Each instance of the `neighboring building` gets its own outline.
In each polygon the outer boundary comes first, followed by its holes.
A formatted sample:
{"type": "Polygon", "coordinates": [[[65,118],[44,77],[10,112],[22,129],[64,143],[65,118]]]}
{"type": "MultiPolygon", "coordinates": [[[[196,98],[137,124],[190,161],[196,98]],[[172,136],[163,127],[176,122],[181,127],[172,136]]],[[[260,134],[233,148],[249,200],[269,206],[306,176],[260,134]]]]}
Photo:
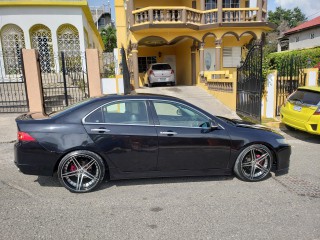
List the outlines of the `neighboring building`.
{"type": "Polygon", "coordinates": [[[253,40],[261,40],[265,33],[276,27],[266,21],[267,7],[267,0],[257,0],[253,1],[243,0],[166,0],[162,1],[150,0],[115,0],[116,21],[118,48],[124,47],[127,52],[129,67],[134,80],[135,87],[145,84],[143,76],[149,64],[156,62],[167,62],[175,69],[177,84],[188,85],[197,84],[206,71],[221,70],[227,70],[234,72],[247,51],[253,40]]]}
{"type": "Polygon", "coordinates": [[[0,45],[0,50],[4,63],[6,75],[10,69],[9,56],[18,55],[21,48],[33,49],[37,49],[40,57],[42,71],[49,72],[54,68],[54,55],[63,50],[66,54],[73,55],[83,54],[86,48],[96,48],[102,52],[103,48],[103,43],[94,23],[86,0],[67,0],[63,1],[37,0],[12,0],[10,1],[0,1],[0,34],[1,38],[0,45]]]}
{"type": "Polygon", "coordinates": [[[101,31],[102,29],[106,29],[107,27],[112,26],[113,27],[114,25],[111,18],[111,10],[109,0],[107,6],[103,5],[98,7],[96,6],[90,6],[90,10],[95,24],[98,30],[101,31]]]}
{"type": "Polygon", "coordinates": [[[306,48],[310,48],[320,46],[320,16],[301,24],[296,27],[289,30],[285,32],[283,36],[279,39],[278,49],[279,53],[280,51],[300,49],[306,48]]]}

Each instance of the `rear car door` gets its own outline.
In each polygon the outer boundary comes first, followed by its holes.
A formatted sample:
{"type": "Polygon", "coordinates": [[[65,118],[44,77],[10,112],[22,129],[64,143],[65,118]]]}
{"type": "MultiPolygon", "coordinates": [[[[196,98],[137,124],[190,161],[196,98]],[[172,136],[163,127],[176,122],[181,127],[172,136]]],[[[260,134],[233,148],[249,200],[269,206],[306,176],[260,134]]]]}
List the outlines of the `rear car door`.
{"type": "Polygon", "coordinates": [[[158,143],[157,134],[152,119],[148,113],[147,102],[143,100],[137,100],[124,100],[111,102],[100,107],[83,119],[83,123],[86,130],[94,142],[96,146],[112,163],[118,169],[123,172],[142,172],[155,170],[157,161],[158,149],[158,143]]]}
{"type": "Polygon", "coordinates": [[[222,127],[211,131],[207,127],[210,122],[209,118],[195,109],[184,104],[172,101],[153,100],[153,111],[156,121],[156,128],[159,139],[159,152],[157,169],[161,171],[190,170],[223,169],[227,168],[230,155],[230,137],[222,127]]]}

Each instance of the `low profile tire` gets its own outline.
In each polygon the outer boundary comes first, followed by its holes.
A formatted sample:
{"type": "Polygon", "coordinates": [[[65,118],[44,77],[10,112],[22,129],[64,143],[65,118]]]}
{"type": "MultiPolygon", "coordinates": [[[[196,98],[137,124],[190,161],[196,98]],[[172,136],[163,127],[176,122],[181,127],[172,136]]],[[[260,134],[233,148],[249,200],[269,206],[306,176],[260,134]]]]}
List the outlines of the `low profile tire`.
{"type": "Polygon", "coordinates": [[[100,156],[92,152],[83,150],[79,150],[70,153],[63,157],[58,167],[58,177],[61,184],[67,189],[72,192],[79,193],[83,193],[91,191],[97,187],[98,187],[104,178],[105,172],[105,166],[103,161],[100,156]]]}
{"type": "Polygon", "coordinates": [[[247,147],[242,151],[238,157],[234,166],[234,172],[237,176],[239,178],[245,181],[253,182],[260,181],[265,179],[269,176],[271,168],[273,161],[273,156],[270,150],[266,146],[258,144],[256,144],[247,147]]]}

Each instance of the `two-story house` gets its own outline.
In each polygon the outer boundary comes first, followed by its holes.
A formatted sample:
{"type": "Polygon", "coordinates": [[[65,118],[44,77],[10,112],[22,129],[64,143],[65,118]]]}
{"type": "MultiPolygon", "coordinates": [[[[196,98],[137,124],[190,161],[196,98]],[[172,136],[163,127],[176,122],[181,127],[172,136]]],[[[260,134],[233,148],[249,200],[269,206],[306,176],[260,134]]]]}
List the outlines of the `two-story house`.
{"type": "Polygon", "coordinates": [[[253,2],[246,0],[165,0],[161,1],[151,0],[115,0],[116,23],[118,42],[118,48],[124,47],[127,51],[128,60],[135,88],[145,84],[143,76],[149,64],[157,62],[168,62],[175,70],[177,84],[184,85],[198,84],[205,71],[224,70],[225,69],[234,72],[251,44],[253,40],[261,40],[265,33],[273,29],[274,25],[267,22],[266,16],[267,12],[267,0],[257,0],[253,2]]]}

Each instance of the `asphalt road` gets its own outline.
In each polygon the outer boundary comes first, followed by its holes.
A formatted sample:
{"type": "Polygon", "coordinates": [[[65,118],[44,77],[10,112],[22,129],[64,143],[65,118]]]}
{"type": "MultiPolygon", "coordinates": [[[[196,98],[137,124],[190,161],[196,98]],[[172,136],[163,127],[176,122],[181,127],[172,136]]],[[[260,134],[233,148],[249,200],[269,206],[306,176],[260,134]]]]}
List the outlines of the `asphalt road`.
{"type": "Polygon", "coordinates": [[[286,137],[292,145],[291,169],[288,175],[270,178],[265,181],[256,183],[246,183],[232,177],[210,177],[132,180],[105,182],[97,191],[86,194],[74,194],[61,187],[56,177],[41,177],[24,175],[18,171],[13,162],[13,143],[7,142],[3,138],[0,148],[0,239],[140,239],[280,239],[320,239],[320,162],[319,151],[320,137],[297,132],[286,132],[286,137]]]}

